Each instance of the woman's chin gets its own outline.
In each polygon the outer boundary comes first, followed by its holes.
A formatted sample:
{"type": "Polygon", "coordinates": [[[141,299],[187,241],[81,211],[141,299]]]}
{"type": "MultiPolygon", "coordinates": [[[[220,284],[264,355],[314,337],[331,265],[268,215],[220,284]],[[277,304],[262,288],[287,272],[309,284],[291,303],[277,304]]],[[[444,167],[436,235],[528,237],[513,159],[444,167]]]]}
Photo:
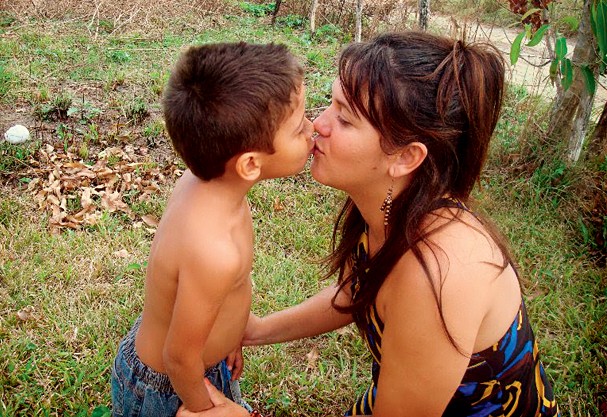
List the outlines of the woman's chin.
{"type": "Polygon", "coordinates": [[[326,178],[323,178],[322,174],[319,170],[314,161],[313,161],[310,168],[310,172],[315,181],[324,185],[331,186],[327,183],[326,178]]]}

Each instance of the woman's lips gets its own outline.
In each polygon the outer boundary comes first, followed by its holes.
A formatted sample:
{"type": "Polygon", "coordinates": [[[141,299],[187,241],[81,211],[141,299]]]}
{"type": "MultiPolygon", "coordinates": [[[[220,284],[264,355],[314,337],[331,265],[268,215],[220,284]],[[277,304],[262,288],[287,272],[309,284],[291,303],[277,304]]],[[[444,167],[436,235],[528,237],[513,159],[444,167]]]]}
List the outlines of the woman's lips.
{"type": "Polygon", "coordinates": [[[317,141],[315,141],[314,148],[313,147],[313,152],[314,154],[318,153],[323,154],[322,150],[318,147],[318,145],[317,141]]]}

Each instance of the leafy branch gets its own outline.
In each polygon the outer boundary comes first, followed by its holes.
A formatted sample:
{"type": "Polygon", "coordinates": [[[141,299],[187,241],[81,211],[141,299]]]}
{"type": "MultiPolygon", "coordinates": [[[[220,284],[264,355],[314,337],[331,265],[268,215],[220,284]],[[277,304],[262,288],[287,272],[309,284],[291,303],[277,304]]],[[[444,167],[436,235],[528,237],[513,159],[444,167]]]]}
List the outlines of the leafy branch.
{"type": "MultiPolygon", "coordinates": [[[[592,70],[593,64],[598,63],[600,75],[607,72],[607,0],[595,0],[591,7],[590,19],[592,32],[596,41],[597,49],[597,61],[593,63],[584,63],[578,66],[584,77],[586,87],[593,95],[596,91],[598,78],[592,70]]],[[[554,56],[551,61],[550,70],[551,81],[555,82],[560,73],[560,82],[565,91],[570,87],[573,81],[573,72],[575,66],[567,56],[568,52],[567,43],[567,38],[557,32],[555,41],[554,56]]],[[[537,30],[533,31],[533,25],[528,23],[525,27],[523,32],[519,33],[512,43],[510,54],[511,65],[515,65],[519,58],[523,41],[529,39],[524,46],[533,47],[538,45],[553,26],[548,23],[541,25],[537,30]]],[[[522,17],[523,22],[529,15],[539,12],[539,9],[531,9],[522,17]]],[[[576,26],[580,22],[569,22],[576,26]]],[[[571,20],[572,16],[567,18],[571,20]]]]}

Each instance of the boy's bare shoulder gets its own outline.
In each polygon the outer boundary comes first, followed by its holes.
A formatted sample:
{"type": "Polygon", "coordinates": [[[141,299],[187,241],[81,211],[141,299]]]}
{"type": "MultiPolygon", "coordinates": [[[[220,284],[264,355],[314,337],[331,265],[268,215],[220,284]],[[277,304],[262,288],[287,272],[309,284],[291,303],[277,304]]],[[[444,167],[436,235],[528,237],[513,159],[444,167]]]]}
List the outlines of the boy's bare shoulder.
{"type": "Polygon", "coordinates": [[[237,278],[244,273],[247,266],[248,252],[249,248],[243,248],[234,238],[233,234],[226,230],[225,226],[221,227],[221,221],[203,221],[192,223],[188,226],[183,227],[181,235],[181,251],[175,255],[178,260],[178,267],[180,271],[190,270],[195,271],[197,275],[207,275],[215,277],[237,278]]]}
{"type": "Polygon", "coordinates": [[[252,229],[250,212],[240,207],[249,208],[243,198],[243,205],[229,200],[219,187],[202,182],[187,171],[182,178],[178,181],[166,208],[157,231],[154,253],[164,259],[164,263],[171,263],[179,273],[180,277],[185,275],[192,276],[210,275],[216,277],[238,277],[250,270],[252,257],[252,229]]]}

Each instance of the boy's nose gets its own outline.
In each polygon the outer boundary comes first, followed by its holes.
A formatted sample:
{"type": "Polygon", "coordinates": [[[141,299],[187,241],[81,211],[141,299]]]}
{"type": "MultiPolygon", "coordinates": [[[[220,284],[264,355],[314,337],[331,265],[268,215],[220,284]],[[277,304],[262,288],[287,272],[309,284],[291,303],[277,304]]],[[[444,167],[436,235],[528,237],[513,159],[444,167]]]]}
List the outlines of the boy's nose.
{"type": "Polygon", "coordinates": [[[305,128],[304,126],[306,136],[311,139],[313,137],[315,133],[315,129],[313,123],[310,119],[306,118],[305,119],[304,124],[305,122],[305,128]]]}

